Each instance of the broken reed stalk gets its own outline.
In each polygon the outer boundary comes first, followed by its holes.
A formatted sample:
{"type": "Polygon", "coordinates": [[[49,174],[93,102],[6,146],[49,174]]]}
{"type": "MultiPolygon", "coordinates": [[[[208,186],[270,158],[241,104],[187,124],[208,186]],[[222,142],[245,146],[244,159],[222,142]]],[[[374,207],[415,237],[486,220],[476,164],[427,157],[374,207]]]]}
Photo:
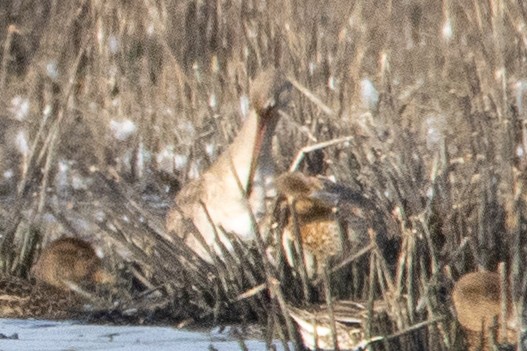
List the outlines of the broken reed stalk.
{"type": "Polygon", "coordinates": [[[330,140],[325,142],[321,142],[313,145],[303,147],[297,154],[297,155],[289,168],[289,172],[293,172],[297,170],[300,164],[308,153],[325,148],[342,143],[350,142],[354,139],[353,136],[349,136],[330,140]]]}
{"type": "Polygon", "coordinates": [[[376,238],[376,234],[371,228],[367,230],[370,237],[370,241],[373,246],[373,252],[376,256],[376,264],[382,274],[379,274],[379,281],[385,281],[388,285],[388,291],[394,291],[394,282],[391,271],[390,272],[389,266],[385,258],[377,244],[376,238]]]}
{"type": "Polygon", "coordinates": [[[297,267],[299,270],[301,280],[302,288],[303,293],[305,301],[311,301],[311,296],[309,286],[309,280],[307,272],[307,266],[305,253],[299,227],[298,217],[294,208],[295,207],[294,202],[292,205],[288,205],[291,218],[293,222],[293,229],[294,239],[293,246],[297,255],[298,259],[295,261],[300,263],[297,267]]]}
{"type": "Polygon", "coordinates": [[[305,87],[293,77],[288,75],[288,79],[294,87],[298,90],[304,95],[313,103],[321,109],[326,115],[331,116],[335,116],[335,112],[329,107],[319,98],[313,93],[308,89],[305,87]]]}
{"type": "Polygon", "coordinates": [[[331,336],[334,348],[337,351],[339,351],[339,347],[337,333],[333,303],[329,274],[329,270],[326,262],[322,262],[323,266],[324,295],[325,295],[326,304],[330,321],[331,336]]]}
{"type": "Polygon", "coordinates": [[[440,318],[432,319],[428,320],[414,324],[402,330],[382,338],[389,340],[397,338],[415,331],[444,320],[446,318],[444,317],[438,317],[440,318]]]}
{"type": "Polygon", "coordinates": [[[522,331],[526,330],[524,327],[526,323],[524,317],[525,302],[524,298],[518,298],[515,296],[525,297],[527,293],[527,276],[523,275],[520,282],[521,286],[519,295],[514,296],[514,298],[517,302],[517,308],[515,312],[513,309],[513,313],[516,312],[515,318],[519,321],[517,328],[517,344],[521,346],[524,339],[522,331]]]}
{"type": "Polygon", "coordinates": [[[19,32],[16,26],[12,24],[10,24],[7,29],[7,35],[5,39],[3,48],[1,65],[0,70],[0,92],[3,93],[5,88],[8,70],[8,62],[11,55],[10,54],[14,34],[19,32]]]}
{"type": "Polygon", "coordinates": [[[369,265],[368,284],[369,290],[368,288],[367,305],[367,317],[365,323],[364,329],[366,338],[371,337],[372,333],[372,322],[374,317],[373,312],[374,314],[375,294],[375,289],[374,289],[376,281],[378,277],[376,273],[376,255],[369,255],[369,265]]]}
{"type": "Polygon", "coordinates": [[[34,226],[29,226],[24,232],[23,236],[22,243],[20,250],[15,260],[15,264],[13,266],[13,270],[16,276],[24,277],[28,277],[32,265],[36,256],[37,247],[42,242],[42,238],[38,230],[34,226]]]}
{"type": "MultiPolygon", "coordinates": [[[[276,279],[271,277],[267,283],[268,285],[268,289],[270,292],[272,297],[277,300],[279,307],[286,324],[288,339],[294,341],[296,333],[296,329],[294,325],[288,312],[287,305],[284,295],[281,288],[281,282],[276,279]]],[[[284,339],[282,344],[285,345],[287,351],[290,349],[284,339]]],[[[274,311],[272,318],[278,317],[277,313],[275,313],[279,311],[274,311]]],[[[277,323],[281,331],[282,329],[281,323],[277,323]]],[[[282,330],[280,334],[286,335],[282,330]]]]}
{"type": "MultiPolygon", "coordinates": [[[[13,262],[15,253],[14,240],[20,224],[23,220],[22,210],[26,205],[26,195],[30,188],[30,183],[34,181],[35,171],[39,168],[37,160],[37,151],[41,144],[41,140],[44,136],[45,127],[50,123],[50,119],[46,118],[42,118],[39,123],[39,128],[30,149],[29,155],[26,155],[21,179],[18,183],[15,201],[8,214],[8,224],[5,229],[3,237],[0,243],[0,265],[3,272],[6,273],[12,272],[13,268],[13,262]]],[[[47,188],[43,187],[41,191],[47,188]]]]}
{"type": "MultiPolygon", "coordinates": [[[[418,286],[420,295],[420,303],[426,305],[420,309],[426,309],[427,314],[426,314],[429,319],[436,319],[435,312],[432,303],[433,297],[428,294],[429,290],[428,291],[427,286],[434,284],[433,277],[437,274],[433,272],[431,276],[427,276],[426,264],[423,257],[420,257],[419,260],[420,265],[419,269],[420,277],[419,281],[420,285],[418,286]]],[[[429,333],[428,338],[429,344],[437,343],[437,338],[438,334],[440,334],[446,346],[450,345],[449,339],[447,334],[442,327],[441,323],[437,323],[437,329],[440,333],[429,333]]],[[[412,310],[409,310],[410,314],[410,318],[414,315],[412,310]]],[[[414,319],[411,318],[411,323],[414,323],[414,319]]],[[[436,300],[435,303],[439,303],[436,300]]]]}
{"type": "MultiPolygon", "coordinates": [[[[145,234],[155,242],[157,248],[170,257],[169,253],[173,252],[178,255],[184,258],[187,263],[181,262],[186,266],[193,266],[196,272],[208,272],[209,264],[204,261],[199,256],[191,254],[192,250],[188,248],[182,239],[177,236],[172,237],[168,237],[156,219],[137,204],[137,201],[130,196],[135,191],[120,178],[115,179],[109,178],[98,172],[94,174],[99,181],[99,183],[107,186],[111,195],[112,199],[108,199],[105,203],[106,207],[109,212],[107,218],[120,219],[125,213],[128,219],[142,219],[137,223],[137,228],[144,229],[145,233],[137,236],[137,239],[141,239],[145,234]],[[176,241],[172,244],[168,239],[176,241]]],[[[129,231],[130,235],[121,237],[121,239],[134,240],[133,233],[137,232],[137,229],[129,231]]],[[[121,226],[134,227],[120,220],[121,226]]],[[[193,229],[200,235],[194,224],[190,221],[189,225],[194,226],[193,229]]],[[[204,237],[200,237],[204,242],[204,237]]],[[[174,207],[179,211],[178,207],[174,207]]]]}
{"type": "MultiPolygon", "coordinates": [[[[336,265],[330,269],[329,273],[331,274],[336,272],[344,268],[350,264],[356,261],[360,258],[367,254],[371,253],[371,251],[375,248],[375,244],[370,243],[370,244],[366,246],[353,255],[343,260],[336,265]]],[[[314,281],[314,285],[318,285],[322,281],[319,277],[318,279],[314,281]]]]}
{"type": "MultiPolygon", "coordinates": [[[[193,221],[185,217],[183,211],[175,204],[172,206],[177,210],[180,215],[182,219],[191,229],[191,234],[195,236],[200,244],[204,247],[207,253],[212,259],[215,267],[219,269],[224,268],[224,264],[220,261],[217,255],[213,250],[208,244],[206,240],[197,227],[193,221]]],[[[192,249],[186,245],[183,239],[177,235],[171,238],[166,238],[169,240],[176,240],[184,243],[184,248],[186,248],[187,253],[186,257],[190,260],[194,258],[202,263],[202,264],[207,265],[208,263],[203,260],[199,255],[194,254],[192,249]]],[[[203,207],[204,211],[206,211],[204,205],[201,201],[200,203],[203,207]]],[[[211,219],[207,211],[206,215],[209,220],[211,219]]]]}
{"type": "MultiPolygon", "coordinates": [[[[508,301],[508,288],[509,288],[507,271],[506,270],[506,266],[504,262],[500,262],[498,266],[498,271],[500,279],[500,307],[499,326],[499,340],[496,340],[500,343],[507,339],[507,329],[508,325],[507,321],[510,316],[508,309],[508,307],[515,307],[513,306],[509,306],[508,301]]],[[[514,297],[511,301],[514,301],[514,297]]]]}

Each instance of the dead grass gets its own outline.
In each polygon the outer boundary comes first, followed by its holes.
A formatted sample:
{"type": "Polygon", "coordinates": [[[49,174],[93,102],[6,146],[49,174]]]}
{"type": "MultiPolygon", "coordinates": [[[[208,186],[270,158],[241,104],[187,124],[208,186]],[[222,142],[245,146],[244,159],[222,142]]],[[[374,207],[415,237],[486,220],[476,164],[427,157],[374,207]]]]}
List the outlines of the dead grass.
{"type": "MultiPolygon", "coordinates": [[[[0,5],[0,42],[2,46],[0,88],[1,121],[0,172],[14,171],[14,175],[1,181],[6,219],[1,250],[4,271],[28,274],[16,257],[21,242],[31,242],[16,228],[40,228],[46,238],[45,213],[54,213],[68,233],[94,237],[128,264],[132,277],[122,309],[142,305],[145,296],[158,295],[175,320],[257,321],[286,339],[289,333],[277,326],[293,327],[284,312],[285,302],[320,301],[321,288],[302,284],[299,272],[291,272],[278,251],[278,269],[267,262],[264,240],[251,252],[241,248],[227,265],[220,261],[215,268],[190,258],[187,251],[164,240],[162,215],[170,198],[166,188],[187,181],[191,173],[207,166],[232,138],[241,123],[240,98],[248,92],[249,79],[264,66],[278,66],[307,89],[296,94],[278,132],[275,148],[279,170],[286,170],[302,147],[348,136],[351,140],[309,153],[299,168],[307,172],[326,174],[369,195],[376,204],[388,236],[400,246],[395,253],[377,246],[339,271],[333,279],[341,283],[332,293],[342,299],[384,299],[391,304],[404,298],[406,305],[390,334],[447,314],[448,318],[395,339],[400,349],[450,350],[458,348],[447,295],[448,285],[462,274],[480,267],[492,270],[505,261],[514,296],[525,296],[525,180],[527,143],[525,122],[526,8],[522,2],[499,2],[375,1],[226,1],[206,2],[166,0],[131,2],[85,0],[81,2],[5,1],[0,5]],[[77,174],[92,180],[86,188],[74,189],[71,175],[66,182],[66,195],[58,186],[59,162],[68,160],[77,174]],[[109,129],[110,121],[132,120],[138,131],[123,142],[115,139],[109,129]],[[156,163],[156,155],[168,146],[189,160],[186,166],[156,163]],[[361,91],[362,79],[369,79],[379,92],[379,103],[372,107],[361,91]],[[28,149],[14,147],[19,127],[28,131],[28,149]],[[21,107],[14,102],[18,96],[30,102],[28,111],[16,120],[21,107]],[[93,224],[79,228],[74,215],[93,224]],[[214,145],[218,150],[207,154],[206,145],[214,145]],[[141,195],[158,195],[150,203],[141,195]]],[[[280,226],[269,228],[271,235],[280,236],[280,226]]]]}

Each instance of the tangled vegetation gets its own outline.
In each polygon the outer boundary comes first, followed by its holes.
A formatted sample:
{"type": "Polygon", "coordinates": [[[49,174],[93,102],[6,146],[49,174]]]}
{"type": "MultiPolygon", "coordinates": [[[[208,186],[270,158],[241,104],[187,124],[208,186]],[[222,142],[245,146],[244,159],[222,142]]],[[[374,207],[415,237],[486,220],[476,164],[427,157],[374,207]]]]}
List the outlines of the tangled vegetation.
{"type": "MultiPolygon", "coordinates": [[[[330,275],[330,288],[334,298],[361,301],[383,300],[398,310],[392,325],[379,333],[398,336],[376,345],[385,348],[438,350],[464,349],[453,318],[449,293],[452,283],[465,273],[482,268],[495,272],[501,262],[520,312],[526,284],[523,268],[525,264],[527,133],[526,125],[527,5],[523,2],[414,0],[389,2],[374,0],[205,1],[147,0],[136,2],[89,0],[75,1],[8,0],[0,3],[0,103],[4,112],[0,117],[0,193],[1,267],[4,273],[27,276],[40,242],[65,234],[77,236],[99,243],[123,278],[113,297],[120,316],[139,322],[174,321],[182,325],[197,322],[256,322],[264,327],[267,338],[295,339],[294,327],[285,309],[286,304],[300,306],[324,302],[324,284],[306,279],[300,267],[288,268],[280,245],[269,255],[268,241],[261,240],[251,249],[241,245],[233,256],[212,266],[193,258],[184,245],[167,241],[164,234],[164,215],[178,187],[204,170],[231,141],[242,121],[251,79],[264,67],[275,66],[284,71],[297,89],[277,131],[273,150],[278,170],[287,171],[292,165],[307,174],[323,175],[364,194],[376,204],[385,233],[385,241],[374,240],[354,249],[346,263],[330,275]]],[[[275,215],[261,235],[280,239],[283,208],[277,202],[275,215]]]]}

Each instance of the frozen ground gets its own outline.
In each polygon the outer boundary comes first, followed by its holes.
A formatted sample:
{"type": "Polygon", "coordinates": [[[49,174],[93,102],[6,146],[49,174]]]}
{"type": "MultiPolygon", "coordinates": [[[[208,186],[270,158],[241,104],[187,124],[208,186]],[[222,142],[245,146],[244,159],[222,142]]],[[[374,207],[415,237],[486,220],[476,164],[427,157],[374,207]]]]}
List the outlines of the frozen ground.
{"type": "MultiPolygon", "coordinates": [[[[170,351],[185,350],[200,350],[237,351],[242,349],[237,341],[231,338],[213,333],[184,331],[168,327],[134,326],[115,326],[85,325],[72,321],[61,321],[0,319],[0,351],[25,351],[29,350],[42,351],[72,351],[95,350],[142,350],[170,351]]],[[[245,344],[249,350],[266,350],[265,342],[258,340],[246,340],[245,344]]],[[[275,342],[276,350],[284,350],[279,342],[275,342]]]]}

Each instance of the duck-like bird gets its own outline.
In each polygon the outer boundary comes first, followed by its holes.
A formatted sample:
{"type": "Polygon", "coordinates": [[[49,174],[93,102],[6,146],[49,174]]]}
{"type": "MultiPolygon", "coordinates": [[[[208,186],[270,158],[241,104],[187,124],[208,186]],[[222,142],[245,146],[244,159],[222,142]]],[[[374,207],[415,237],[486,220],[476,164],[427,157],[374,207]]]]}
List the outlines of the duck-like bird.
{"type": "MultiPolygon", "coordinates": [[[[463,275],[455,285],[452,294],[452,300],[455,308],[458,321],[465,331],[467,335],[467,342],[470,350],[481,350],[481,341],[483,340],[483,350],[489,350],[493,349],[490,343],[490,334],[494,326],[501,322],[501,293],[500,274],[492,272],[474,272],[463,275]],[[497,318],[497,322],[495,325],[495,318],[497,318]]],[[[510,343],[516,343],[517,339],[516,329],[518,326],[517,318],[512,312],[512,306],[511,297],[508,291],[503,298],[506,303],[506,309],[507,315],[505,319],[506,335],[500,335],[500,327],[498,330],[496,341],[500,342],[504,340],[510,343]]]]}
{"type": "Polygon", "coordinates": [[[337,203],[337,195],[324,191],[322,182],[318,178],[304,176],[300,172],[282,174],[276,181],[278,192],[284,196],[293,212],[290,217],[284,231],[283,244],[286,250],[289,263],[293,265],[291,243],[296,239],[295,230],[297,225],[299,237],[306,252],[307,269],[310,277],[313,273],[313,267],[315,263],[319,263],[319,268],[327,264],[328,259],[341,253],[343,249],[344,244],[339,223],[334,210],[337,203]],[[313,262],[311,255],[315,256],[316,262],[313,262]],[[295,221],[293,215],[297,217],[295,221]]]}
{"type": "Polygon", "coordinates": [[[83,291],[84,288],[88,290],[96,285],[111,283],[115,280],[102,266],[101,261],[90,244],[84,241],[73,238],[61,238],[48,245],[43,251],[39,259],[35,264],[32,271],[37,283],[19,278],[11,277],[0,278],[0,317],[28,318],[33,317],[53,319],[70,318],[82,310],[87,299],[73,291],[83,291]]]}
{"type": "Polygon", "coordinates": [[[350,255],[350,250],[357,251],[367,246],[371,243],[369,231],[373,230],[376,234],[376,240],[386,237],[386,229],[383,221],[384,216],[371,200],[362,194],[344,186],[340,185],[314,177],[307,176],[299,172],[281,174],[276,181],[278,192],[287,199],[290,208],[295,214],[289,216],[285,227],[282,242],[290,266],[296,266],[294,258],[293,248],[296,237],[295,232],[297,226],[302,245],[307,272],[310,277],[321,273],[331,257],[350,255]]]}
{"type": "MultiPolygon", "coordinates": [[[[337,301],[334,307],[335,311],[336,335],[339,349],[344,350],[364,350],[369,344],[383,339],[379,337],[366,338],[364,330],[365,321],[368,317],[368,311],[366,307],[359,303],[351,301],[337,301]]],[[[291,306],[287,306],[288,312],[298,326],[298,331],[306,348],[310,350],[334,350],[332,331],[330,325],[331,321],[326,308],[322,306],[313,306],[309,309],[302,309],[291,306]]],[[[385,315],[385,310],[374,312],[385,315]]]]}
{"type": "Polygon", "coordinates": [[[175,198],[174,204],[167,214],[166,227],[169,235],[176,235],[183,239],[187,245],[204,260],[212,262],[212,252],[221,257],[223,250],[219,247],[223,246],[230,250],[234,248],[225,233],[232,233],[243,241],[251,241],[255,235],[251,213],[257,221],[264,217],[265,212],[265,198],[273,185],[274,171],[272,156],[272,138],[280,115],[280,111],[288,102],[291,85],[278,70],[268,70],[260,74],[252,84],[251,93],[252,109],[238,134],[230,146],[202,176],[184,186],[175,198]]]}
{"type": "Polygon", "coordinates": [[[42,252],[39,258],[32,269],[32,273],[37,280],[60,289],[65,290],[71,289],[74,285],[84,288],[92,289],[94,285],[101,284],[112,283],[114,279],[112,275],[102,268],[102,261],[97,255],[91,244],[83,240],[70,237],[64,237],[51,242],[42,252]]]}

